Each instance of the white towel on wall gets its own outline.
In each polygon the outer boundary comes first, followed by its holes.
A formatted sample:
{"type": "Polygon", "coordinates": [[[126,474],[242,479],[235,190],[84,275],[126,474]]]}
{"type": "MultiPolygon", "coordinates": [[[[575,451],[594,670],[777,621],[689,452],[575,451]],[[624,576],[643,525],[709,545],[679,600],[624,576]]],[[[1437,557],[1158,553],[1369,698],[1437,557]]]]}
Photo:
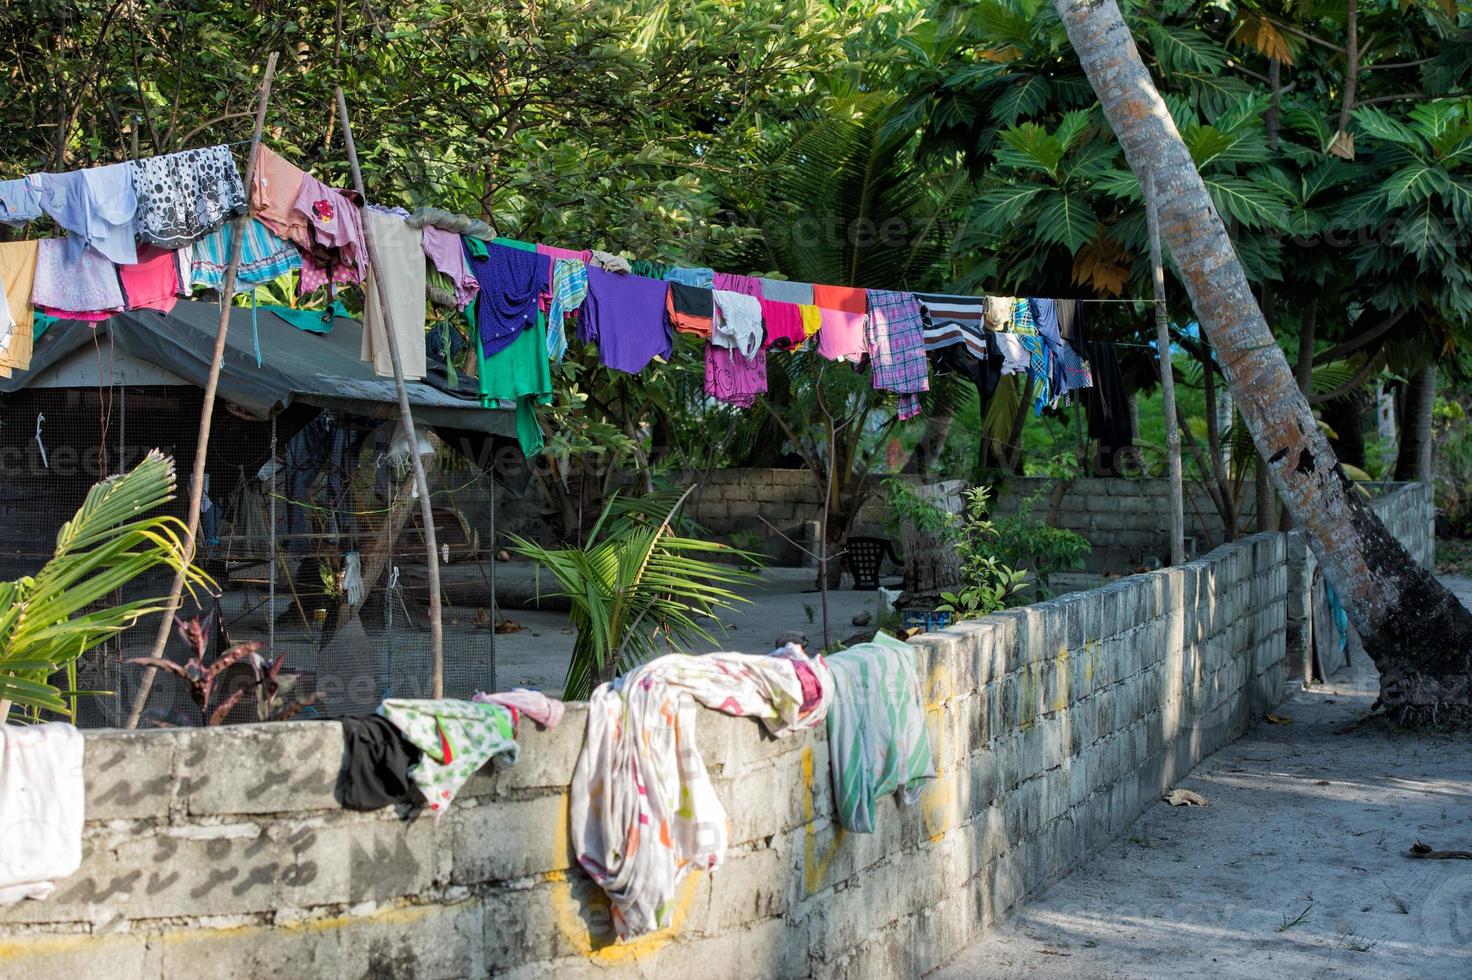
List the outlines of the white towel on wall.
{"type": "Polygon", "coordinates": [[[84,738],[79,730],[67,723],[57,722],[31,726],[0,724],[0,907],[28,898],[45,899],[55,888],[58,881],[77,871],[81,863],[81,843],[84,815],[84,738]]]}

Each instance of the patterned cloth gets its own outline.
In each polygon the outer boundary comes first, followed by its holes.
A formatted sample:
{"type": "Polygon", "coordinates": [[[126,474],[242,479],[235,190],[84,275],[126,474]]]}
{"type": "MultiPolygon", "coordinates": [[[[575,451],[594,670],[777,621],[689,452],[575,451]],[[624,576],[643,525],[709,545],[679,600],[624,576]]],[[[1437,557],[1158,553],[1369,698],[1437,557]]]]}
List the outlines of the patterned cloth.
{"type": "Polygon", "coordinates": [[[551,298],[547,314],[547,354],[554,361],[561,361],[568,347],[564,323],[565,318],[580,308],[588,293],[588,278],[586,265],[582,261],[554,258],[550,290],[551,298]]]}
{"type": "Polygon", "coordinates": [[[519,723],[519,717],[529,718],[545,729],[555,728],[564,717],[565,707],[562,701],[550,698],[540,692],[523,688],[516,688],[511,691],[488,694],[478,691],[472,698],[473,703],[498,704],[513,710],[513,723],[519,723]]]}
{"type": "Polygon", "coordinates": [[[875,808],[880,797],[899,790],[904,804],[916,801],[925,781],[936,777],[916,669],[914,648],[879,631],[872,642],[859,644],[827,658],[834,693],[828,716],[828,733],[832,780],[840,825],[851,832],[870,833],[875,830],[875,808]]]}
{"type": "Polygon", "coordinates": [[[247,203],[245,189],[234,159],[228,147],[219,145],[131,161],[137,204],[135,224],[137,238],[167,248],[180,248],[190,244],[231,218],[246,213],[247,203]]]}
{"type": "MultiPolygon", "coordinates": [[[[247,221],[242,241],[243,249],[237,273],[237,286],[244,287],[263,285],[302,267],[300,252],[292,242],[278,236],[260,221],[253,218],[247,221]]],[[[190,285],[216,289],[222,288],[228,266],[235,227],[234,223],[227,223],[192,244],[190,252],[190,285]]]]}
{"type": "Polygon", "coordinates": [[[708,397],[743,408],[750,408],[755,404],[756,396],[767,391],[767,359],[765,350],[759,350],[749,358],[732,349],[706,344],[704,390],[708,397]]]}
{"type": "Polygon", "coordinates": [[[728,841],[728,819],[696,747],[696,702],[729,715],[758,718],[777,737],[819,725],[828,711],[832,682],[822,658],[809,659],[789,647],[772,656],[725,653],[691,656],[676,654],[658,658],[611,682],[600,685],[590,698],[587,737],[571,781],[571,838],[579,863],[610,897],[614,925],[619,937],[635,936],[668,926],[679,880],[693,868],[710,871],[721,863],[728,841]],[[821,697],[804,713],[804,689],[797,665],[808,666],[819,681],[821,697]]]}
{"type": "Polygon", "coordinates": [[[74,257],[69,257],[65,237],[40,239],[37,245],[37,257],[31,301],[62,318],[101,320],[126,307],[126,302],[114,263],[94,249],[85,249],[74,257]]]}
{"type": "Polygon", "coordinates": [[[481,766],[495,756],[503,756],[507,764],[515,764],[519,748],[514,740],[515,714],[511,708],[498,704],[445,699],[431,700],[390,699],[382,702],[377,713],[388,720],[404,734],[405,738],[424,754],[409,774],[437,818],[448,809],[459,790],[481,766]]]}
{"type": "Polygon", "coordinates": [[[926,352],[933,352],[963,343],[974,357],[984,360],[987,355],[985,335],[985,314],[986,300],[978,297],[947,294],[918,293],[914,296],[919,302],[923,318],[924,344],[926,352]]]}
{"type": "Polygon", "coordinates": [[[1060,363],[1059,372],[1060,383],[1055,395],[1061,399],[1066,399],[1070,392],[1092,388],[1094,384],[1091,369],[1088,361],[1076,351],[1072,345],[1065,343],[1061,349],[1059,359],[1060,363]]]}
{"type": "Polygon", "coordinates": [[[872,365],[872,387],[901,394],[898,415],[901,421],[919,415],[920,405],[917,393],[929,390],[924,325],[920,304],[913,293],[885,290],[868,290],[869,317],[866,337],[872,365]]]}
{"type": "Polygon", "coordinates": [[[1034,384],[1034,415],[1039,415],[1052,402],[1051,387],[1051,364],[1047,343],[1038,331],[1028,299],[1018,298],[1014,303],[1012,323],[1012,331],[1019,336],[1029,355],[1028,375],[1034,384]]]}

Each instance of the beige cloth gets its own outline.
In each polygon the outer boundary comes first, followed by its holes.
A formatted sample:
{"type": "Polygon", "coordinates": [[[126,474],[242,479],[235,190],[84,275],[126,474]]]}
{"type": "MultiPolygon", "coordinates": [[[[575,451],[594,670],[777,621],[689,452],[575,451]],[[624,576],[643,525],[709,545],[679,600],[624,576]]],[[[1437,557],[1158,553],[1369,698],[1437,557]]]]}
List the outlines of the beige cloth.
{"type": "Polygon", "coordinates": [[[631,273],[631,262],[624,256],[598,250],[591,250],[591,265],[615,273],[627,274],[631,273]]]}
{"type": "Polygon", "coordinates": [[[280,237],[288,239],[304,247],[309,244],[307,218],[294,208],[305,172],[280,156],[263,144],[258,144],[250,191],[249,212],[280,237]]]}
{"type": "Polygon", "coordinates": [[[364,284],[365,308],[361,359],[373,363],[376,375],[392,377],[392,363],[389,351],[387,329],[394,330],[405,380],[421,380],[426,375],[426,318],[427,276],[421,229],[411,226],[401,217],[365,208],[362,214],[366,233],[371,241],[378,268],[382,270],[389,315],[386,323],[372,269],[364,284]]]}
{"type": "Polygon", "coordinates": [[[0,274],[10,315],[15,325],[5,349],[0,355],[0,369],[7,378],[13,370],[29,370],[32,351],[32,296],[38,256],[38,240],[0,243],[0,274]]]}
{"type": "Polygon", "coordinates": [[[1011,325],[1014,303],[1014,297],[991,296],[986,298],[984,312],[984,323],[986,328],[993,331],[1006,331],[1011,325]]]}

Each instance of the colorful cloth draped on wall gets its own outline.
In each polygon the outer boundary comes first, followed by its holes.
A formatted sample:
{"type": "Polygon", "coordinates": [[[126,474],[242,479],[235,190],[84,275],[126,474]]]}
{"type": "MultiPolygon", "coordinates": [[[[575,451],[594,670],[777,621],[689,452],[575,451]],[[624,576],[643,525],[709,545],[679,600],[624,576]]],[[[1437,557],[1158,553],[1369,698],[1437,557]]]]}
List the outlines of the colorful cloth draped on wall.
{"type": "Polygon", "coordinates": [[[578,862],[610,897],[614,926],[620,937],[637,936],[669,925],[677,884],[691,869],[712,870],[722,862],[728,841],[727,817],[696,748],[696,703],[730,715],[759,718],[772,734],[779,737],[820,724],[828,709],[832,683],[822,658],[809,659],[791,647],[770,656],[718,652],[703,656],[671,655],[660,657],[595,690],[590,700],[586,740],[571,782],[571,836],[578,862]],[[815,702],[805,694],[801,666],[817,678],[821,694],[815,702]]]}

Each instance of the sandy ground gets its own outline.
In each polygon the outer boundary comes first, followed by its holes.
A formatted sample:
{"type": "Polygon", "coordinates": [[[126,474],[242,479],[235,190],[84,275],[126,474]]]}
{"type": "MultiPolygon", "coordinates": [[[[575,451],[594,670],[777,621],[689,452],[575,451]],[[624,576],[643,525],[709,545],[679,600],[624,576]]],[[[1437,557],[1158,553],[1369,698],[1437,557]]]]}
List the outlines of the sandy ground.
{"type": "MultiPolygon", "coordinates": [[[[768,568],[759,584],[743,593],[751,602],[737,605],[717,622],[706,625],[719,642],[695,648],[692,653],[719,650],[753,653],[770,653],[776,638],[788,630],[806,633],[813,647],[823,646],[821,598],[815,588],[813,570],[793,568],[768,568]]],[[[566,612],[507,609],[500,613],[526,629],[496,636],[497,687],[525,686],[553,693],[561,690],[574,640],[566,612]]],[[[851,618],[864,609],[875,614],[878,592],[859,592],[844,588],[829,593],[830,637],[837,644],[858,630],[851,618]]]]}
{"type": "MultiPolygon", "coordinates": [[[[1403,854],[1418,838],[1438,849],[1472,849],[1472,741],[1404,735],[1369,726],[1341,736],[1336,730],[1368,711],[1376,690],[1374,667],[1360,659],[1329,682],[1279,708],[1292,725],[1264,724],[1202,763],[1182,784],[1210,801],[1204,809],[1153,804],[1117,842],[932,976],[951,978],[1296,978],[1301,977],[1472,978],[1472,862],[1413,860],[1403,854]]],[[[1472,580],[1447,580],[1472,606],[1472,580]]]]}

